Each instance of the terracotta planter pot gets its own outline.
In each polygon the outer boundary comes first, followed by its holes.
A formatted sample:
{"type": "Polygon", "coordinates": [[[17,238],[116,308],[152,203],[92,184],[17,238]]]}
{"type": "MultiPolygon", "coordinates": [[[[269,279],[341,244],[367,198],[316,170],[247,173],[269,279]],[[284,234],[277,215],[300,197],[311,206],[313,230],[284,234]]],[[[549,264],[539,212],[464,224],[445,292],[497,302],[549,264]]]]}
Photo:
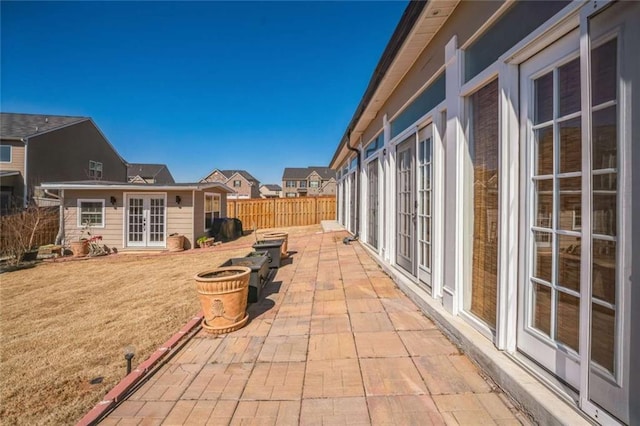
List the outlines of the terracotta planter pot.
{"type": "Polygon", "coordinates": [[[281,247],[281,257],[284,258],[288,257],[288,232],[270,232],[262,235],[262,240],[278,240],[282,239],[284,241],[281,247]]]}
{"type": "Polygon", "coordinates": [[[198,273],[195,278],[198,295],[204,315],[202,326],[206,331],[215,334],[222,334],[231,332],[242,328],[248,320],[248,316],[246,312],[248,292],[248,287],[251,269],[243,266],[228,266],[198,273]]]}
{"type": "Polygon", "coordinates": [[[167,239],[167,249],[172,252],[184,251],[184,238],[186,238],[182,235],[172,235],[174,236],[169,236],[167,239]]]}
{"type": "Polygon", "coordinates": [[[88,241],[86,240],[80,240],[78,241],[72,241],[70,244],[70,248],[73,253],[74,258],[75,257],[83,257],[87,256],[88,252],[88,241]]]}
{"type": "Polygon", "coordinates": [[[201,248],[205,248],[212,247],[214,242],[215,241],[213,237],[212,237],[205,240],[203,240],[198,243],[201,248]]]}

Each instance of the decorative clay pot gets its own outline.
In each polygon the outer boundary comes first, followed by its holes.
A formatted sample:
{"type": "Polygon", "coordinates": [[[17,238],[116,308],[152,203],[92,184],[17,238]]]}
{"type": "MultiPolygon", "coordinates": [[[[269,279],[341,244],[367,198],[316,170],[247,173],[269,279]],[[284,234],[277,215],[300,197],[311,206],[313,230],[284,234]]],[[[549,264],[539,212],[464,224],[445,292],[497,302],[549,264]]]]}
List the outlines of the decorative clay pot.
{"type": "Polygon", "coordinates": [[[80,240],[76,241],[71,241],[70,246],[71,251],[73,252],[73,256],[76,257],[83,257],[87,256],[88,252],[88,241],[86,240],[80,240]]]}
{"type": "Polygon", "coordinates": [[[167,248],[170,252],[174,252],[183,251],[184,249],[184,236],[182,235],[170,235],[167,239],[167,248]]]}
{"type": "Polygon", "coordinates": [[[206,331],[215,334],[222,334],[231,332],[242,328],[248,320],[248,316],[246,312],[248,292],[248,287],[251,269],[243,266],[228,266],[198,273],[195,277],[196,288],[204,315],[202,326],[206,331]]]}

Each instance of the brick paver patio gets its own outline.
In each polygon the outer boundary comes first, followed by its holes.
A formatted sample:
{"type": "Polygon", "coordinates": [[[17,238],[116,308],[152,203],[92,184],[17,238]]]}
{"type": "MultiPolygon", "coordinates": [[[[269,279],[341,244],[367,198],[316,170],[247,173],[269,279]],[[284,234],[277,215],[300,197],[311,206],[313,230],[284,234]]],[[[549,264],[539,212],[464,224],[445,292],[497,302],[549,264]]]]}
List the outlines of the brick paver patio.
{"type": "Polygon", "coordinates": [[[217,337],[200,331],[166,364],[104,420],[102,424],[189,425],[205,424],[298,425],[362,425],[490,424],[509,425],[528,424],[527,417],[515,409],[507,397],[485,380],[474,364],[443,335],[394,284],[358,243],[343,244],[344,233],[314,233],[289,240],[289,249],[295,252],[263,290],[264,298],[249,307],[251,320],[247,326],[236,332],[217,337]]]}

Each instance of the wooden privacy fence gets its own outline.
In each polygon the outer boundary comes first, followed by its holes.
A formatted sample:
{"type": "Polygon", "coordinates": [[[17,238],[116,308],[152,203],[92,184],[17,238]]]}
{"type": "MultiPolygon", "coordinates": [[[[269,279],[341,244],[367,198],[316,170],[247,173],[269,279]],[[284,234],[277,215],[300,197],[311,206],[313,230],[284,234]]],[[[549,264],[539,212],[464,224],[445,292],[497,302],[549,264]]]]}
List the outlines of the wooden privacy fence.
{"type": "Polygon", "coordinates": [[[336,220],[336,196],[328,197],[309,197],[227,200],[227,216],[237,218],[242,222],[244,229],[260,229],[319,224],[323,220],[336,220]]]}
{"type": "Polygon", "coordinates": [[[31,207],[28,209],[18,213],[0,216],[0,253],[7,253],[11,248],[21,244],[28,244],[32,230],[36,228],[31,245],[35,247],[54,243],[59,229],[59,211],[57,207],[31,207]]]}

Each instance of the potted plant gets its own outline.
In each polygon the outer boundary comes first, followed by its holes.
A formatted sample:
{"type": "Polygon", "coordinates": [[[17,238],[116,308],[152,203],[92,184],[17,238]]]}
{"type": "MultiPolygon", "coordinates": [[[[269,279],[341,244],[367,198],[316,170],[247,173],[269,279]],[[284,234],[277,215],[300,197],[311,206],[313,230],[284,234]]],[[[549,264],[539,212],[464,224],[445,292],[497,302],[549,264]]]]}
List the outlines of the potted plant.
{"type": "Polygon", "coordinates": [[[205,235],[198,238],[196,242],[197,242],[198,246],[202,248],[205,248],[213,246],[214,241],[214,237],[209,237],[205,235]]]}
{"type": "Polygon", "coordinates": [[[204,315],[202,326],[208,333],[219,334],[232,332],[244,326],[248,320],[248,316],[246,312],[249,280],[251,269],[243,266],[227,266],[201,272],[195,275],[196,288],[204,315]]]}

